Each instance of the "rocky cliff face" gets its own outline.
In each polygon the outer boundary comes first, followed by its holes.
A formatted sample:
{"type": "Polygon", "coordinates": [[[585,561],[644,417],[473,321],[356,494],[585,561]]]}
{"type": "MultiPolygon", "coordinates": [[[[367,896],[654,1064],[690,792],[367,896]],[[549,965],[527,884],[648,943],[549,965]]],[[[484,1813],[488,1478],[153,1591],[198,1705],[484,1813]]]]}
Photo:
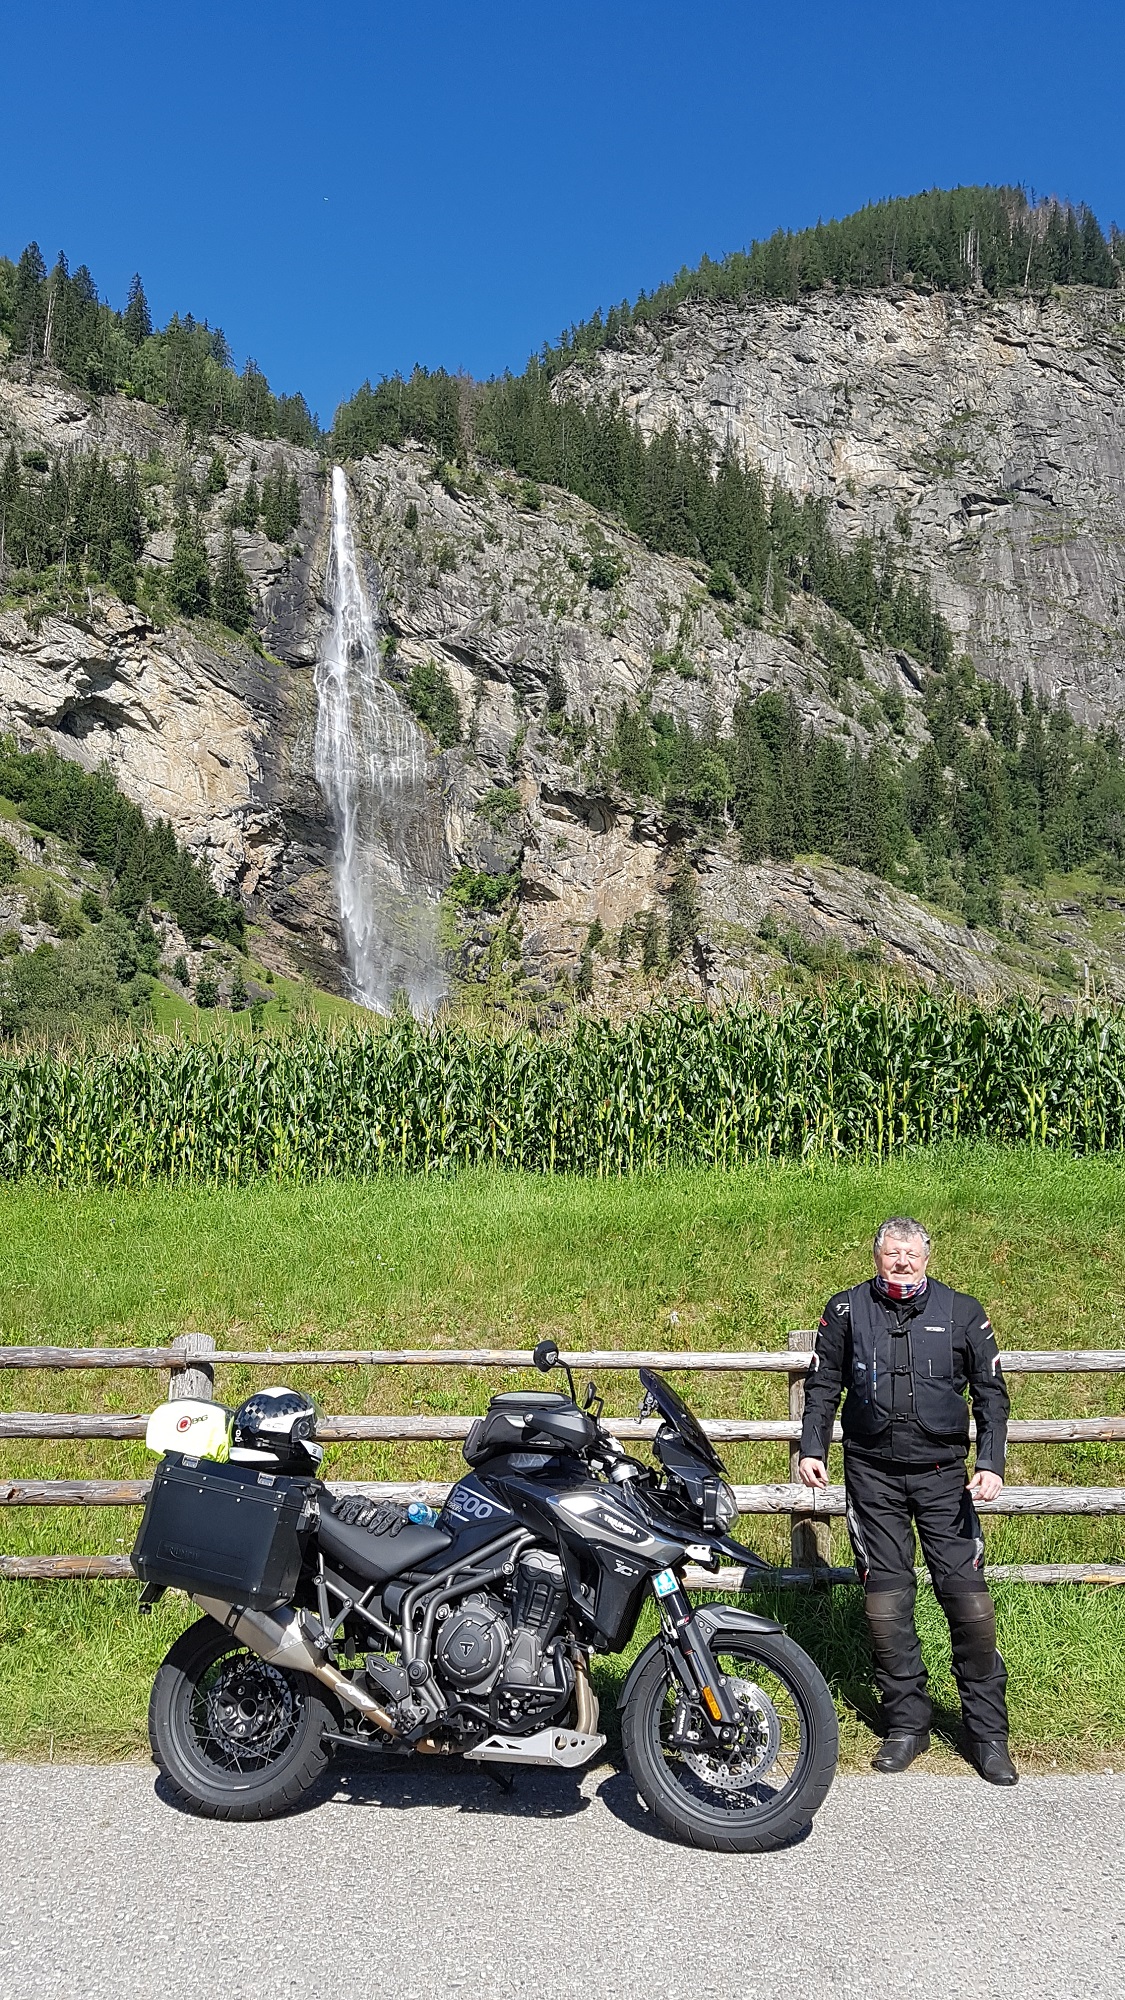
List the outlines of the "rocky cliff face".
{"type": "MultiPolygon", "coordinates": [[[[239,552],[251,582],[264,644],[260,650],[208,621],[155,626],[142,612],[104,593],[87,592],[86,602],[45,618],[17,604],[0,612],[0,726],[28,744],[48,745],[92,768],[106,762],[121,786],[151,816],[167,816],[186,845],[207,862],[219,888],[238,890],[264,931],[261,956],[278,968],[336,987],[340,976],[337,918],[330,872],[331,834],[310,766],[315,710],[311,674],[323,613],[316,595],[325,560],[322,471],[314,454],[230,438],[223,440],[230,484],[211,507],[208,538],[213,554],[219,547],[224,503],[281,458],[300,481],[301,526],[287,549],[277,548],[263,534],[235,531],[239,552]]],[[[0,445],[11,437],[20,449],[128,451],[143,463],[150,529],[143,560],[157,568],[172,562],[173,479],[184,468],[202,478],[212,447],[189,449],[177,428],[148,406],[120,398],[88,399],[48,379],[29,386],[0,378],[0,445]]]]}
{"type": "Polygon", "coordinates": [[[883,529],[904,542],[907,565],[932,581],[936,600],[982,673],[1017,689],[1025,676],[1052,698],[1061,693],[1078,717],[1094,723],[1125,715],[1125,312],[1119,295],[1075,290],[1040,301],[901,292],[867,295],[817,294],[798,304],[692,305],[561,377],[556,392],[587,398],[616,397],[647,434],[671,425],[708,434],[719,449],[728,444],[796,491],[828,496],[839,533],[883,529]]]}
{"type": "MultiPolygon", "coordinates": [[[[491,474],[444,480],[422,450],[386,451],[349,469],[354,518],[385,646],[384,673],[406,699],[412,668],[443,667],[457,696],[464,740],[444,752],[427,736],[442,819],[440,873],[518,877],[518,901],[496,914],[451,911],[446,933],[464,978],[512,981],[543,1002],[580,974],[598,1002],[633,1006],[654,984],[641,965],[637,919],[666,910],[684,850],[656,808],[622,797],[607,777],[605,750],[619,709],[648,701],[704,730],[726,726],[740,691],[785,690],[807,722],[864,742],[893,735],[879,696],[902,697],[896,750],[921,743],[920,672],[906,656],[867,649],[859,710],[820,656],[818,634],[834,615],[811,599],[753,630],[712,597],[692,565],[653,554],[570,496],[491,474]]],[[[1101,718],[1125,705],[1120,663],[1125,446],[1120,351],[1099,300],[1002,306],[902,296],[740,310],[694,308],[568,383],[585,394],[617,392],[646,428],[689,421],[735,443],[793,486],[831,494],[841,530],[885,526],[900,539],[985,672],[1064,691],[1082,713],[1101,718]]],[[[93,765],[104,759],[145,812],[167,814],[183,839],[247,900],[267,962],[338,989],[345,982],[332,871],[334,833],[313,771],[314,681],[329,543],[324,468],[310,452],[225,438],[230,487],[212,503],[207,530],[217,550],[226,502],[280,460],[298,478],[302,519],[285,549],[239,529],[236,539],[256,597],[261,651],[204,621],[158,627],[106,594],[42,621],[17,602],[0,612],[0,727],[93,765]]],[[[1111,991],[1125,993],[1121,916],[1102,896],[1063,910],[1025,901],[1009,938],[973,934],[888,885],[828,864],[745,866],[728,840],[695,852],[695,943],[660,980],[667,991],[709,995],[763,990],[850,955],[982,995],[1052,980],[1072,991],[1087,964],[1111,991]]],[[[171,561],[172,488],[178,467],[201,477],[210,456],[144,405],[0,379],[0,445],[129,450],[146,462],[150,563],[171,561]]]]}

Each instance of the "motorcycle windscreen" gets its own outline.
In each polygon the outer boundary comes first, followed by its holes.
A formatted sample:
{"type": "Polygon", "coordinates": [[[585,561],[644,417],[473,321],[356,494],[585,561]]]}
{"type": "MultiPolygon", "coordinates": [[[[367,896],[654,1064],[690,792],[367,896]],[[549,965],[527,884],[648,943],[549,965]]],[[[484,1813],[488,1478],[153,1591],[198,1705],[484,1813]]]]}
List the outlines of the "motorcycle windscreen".
{"type": "Polygon", "coordinates": [[[660,1416],[676,1430],[687,1447],[707,1465],[725,1478],[727,1471],[690,1408],[660,1374],[650,1368],[640,1368],[639,1375],[646,1397],[655,1407],[660,1416]]]}

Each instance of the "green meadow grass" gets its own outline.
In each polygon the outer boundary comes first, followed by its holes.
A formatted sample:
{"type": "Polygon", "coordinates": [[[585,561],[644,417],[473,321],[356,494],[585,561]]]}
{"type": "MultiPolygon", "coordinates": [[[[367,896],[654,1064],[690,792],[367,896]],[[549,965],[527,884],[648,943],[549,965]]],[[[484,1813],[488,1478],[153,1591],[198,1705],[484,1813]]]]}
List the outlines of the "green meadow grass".
{"type": "MultiPolygon", "coordinates": [[[[189,1328],[211,1333],[219,1346],[530,1346],[545,1332],[578,1347],[783,1347],[789,1328],[813,1325],[826,1295],[868,1269],[871,1229],[888,1212],[918,1213],[935,1234],[934,1272],[985,1300],[1004,1347],[1125,1346],[1125,1166],[1114,1154],[1076,1161],[1061,1154],[944,1146],[875,1165],[777,1165],[727,1174],[701,1171],[610,1181],[491,1174],[189,1191],[48,1193],[27,1183],[0,1188],[0,1340],[17,1344],[156,1345],[189,1328]]],[[[132,1585],[0,1584],[0,1742],[8,1755],[118,1756],[143,1748],[146,1695],[156,1663],[189,1612],[175,1599],[141,1622],[132,1585]]],[[[1125,1591],[999,1585],[1001,1643],[1012,1675],[1013,1734],[1025,1757],[1074,1765],[1125,1756],[1125,1591]]],[[[467,1412],[523,1378],[490,1371],[287,1370],[314,1391],[326,1412],[467,1412]]],[[[864,1756],[872,1698],[858,1592],[780,1594],[779,1613],[827,1671],[838,1696],[848,1757],[864,1756]]],[[[0,1395],[10,1408],[143,1411],[161,1397],[161,1375],[0,1372],[0,1395]]],[[[7,1553],[127,1550],[135,1533],[135,1510],[4,1509],[0,1540],[7,1553]]],[[[1000,1520],[985,1524],[991,1561],[1123,1559],[1125,1541],[1120,1520],[1000,1520]]],[[[0,1444],[0,1476],[140,1477],[148,1463],[139,1443],[18,1443],[0,1444]]],[[[1017,1416],[1125,1411],[1125,1376],[1016,1377],[1011,1386],[1017,1416]]],[[[1016,1447],[1010,1475],[1034,1483],[1125,1484],[1122,1446],[1016,1447]]],[[[329,1452],[327,1475],[452,1477],[460,1460],[457,1446],[347,1446],[329,1452]]],[[[784,1377],[675,1377],[702,1415],[761,1416],[785,1412],[784,1377]]],[[[919,1611],[938,1701],[955,1707],[944,1622],[927,1591],[919,1611]]],[[[783,1445],[732,1448],[731,1473],[748,1481],[786,1478],[783,1445]]],[[[787,1522],[758,1517],[743,1524],[746,1538],[771,1557],[785,1554],[787,1522]]],[[[610,1413],[635,1410],[636,1377],[603,1377],[610,1413]]],[[[260,1375],[221,1369],[217,1393],[234,1403],[260,1375]]],[[[612,1692],[623,1662],[600,1663],[602,1692],[612,1692]]],[[[848,1560],[843,1532],[834,1533],[834,1559],[848,1560]]]]}

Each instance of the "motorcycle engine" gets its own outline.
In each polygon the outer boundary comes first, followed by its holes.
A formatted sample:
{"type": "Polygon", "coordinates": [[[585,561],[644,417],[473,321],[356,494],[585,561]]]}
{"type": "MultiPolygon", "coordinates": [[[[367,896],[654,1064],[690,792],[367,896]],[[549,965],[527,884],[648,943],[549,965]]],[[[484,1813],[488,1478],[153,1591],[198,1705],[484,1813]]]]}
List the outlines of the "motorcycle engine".
{"type": "Polygon", "coordinates": [[[440,1625],[434,1648],[434,1659],[442,1678],[457,1689],[477,1693],[489,1693],[499,1677],[513,1637],[502,1604],[483,1590],[464,1598],[440,1625]]]}
{"type": "Polygon", "coordinates": [[[553,1553],[532,1549],[518,1563],[508,1605],[484,1590],[467,1595],[440,1622],[434,1645],[434,1663],[441,1681],[459,1692],[479,1698],[495,1691],[500,1715],[510,1726],[549,1721],[564,1708],[574,1688],[574,1674],[562,1639],[555,1636],[565,1611],[567,1595],[561,1562],[553,1553]]]}

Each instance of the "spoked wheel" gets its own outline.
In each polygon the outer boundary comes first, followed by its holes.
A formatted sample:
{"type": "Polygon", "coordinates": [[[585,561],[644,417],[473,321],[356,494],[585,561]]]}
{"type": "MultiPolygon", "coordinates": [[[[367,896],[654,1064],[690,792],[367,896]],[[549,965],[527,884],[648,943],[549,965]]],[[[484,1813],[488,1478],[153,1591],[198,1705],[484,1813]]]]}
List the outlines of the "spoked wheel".
{"type": "Polygon", "coordinates": [[[154,1760],[181,1803],[202,1816],[256,1821],[291,1810],[324,1768],[329,1753],[322,1736],[333,1721],[332,1710],[313,1679],[265,1662],[207,1617],[184,1633],[171,1648],[156,1675],[149,1706],[149,1732],[154,1760]]]}
{"type": "Polygon", "coordinates": [[[639,1676],[621,1721],[627,1763],[640,1793],[664,1825],[680,1839],[695,1846],[725,1851],[762,1851],[778,1847],[806,1827],[830,1789],[838,1755],[838,1726],[830,1691],[811,1659],[785,1635],[720,1632],[710,1642],[716,1666],[734,1695],[742,1720],[738,1744],[719,1756],[691,1741],[700,1724],[658,1645],[639,1676]]]}

